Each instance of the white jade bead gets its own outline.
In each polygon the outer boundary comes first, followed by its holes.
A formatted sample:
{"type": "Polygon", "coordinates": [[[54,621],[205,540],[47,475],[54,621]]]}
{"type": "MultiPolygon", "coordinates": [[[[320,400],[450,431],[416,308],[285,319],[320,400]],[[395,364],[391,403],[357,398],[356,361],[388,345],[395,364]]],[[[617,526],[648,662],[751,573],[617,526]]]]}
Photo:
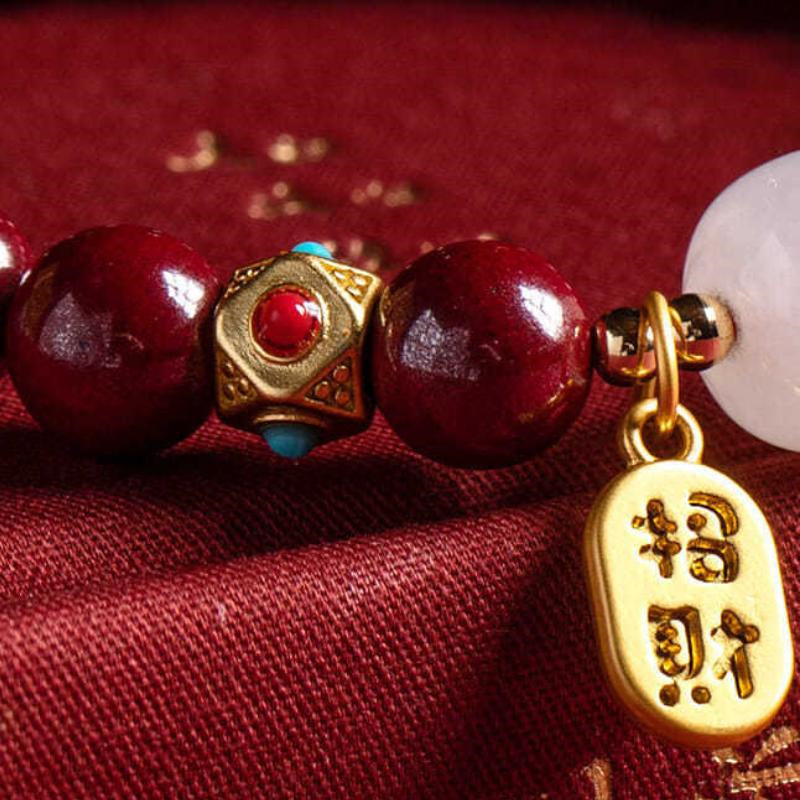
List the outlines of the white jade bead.
{"type": "Polygon", "coordinates": [[[741,426],[759,438],[780,447],[800,451],[800,150],[768,162],[741,177],[721,193],[703,215],[692,236],[684,270],[683,291],[717,297],[731,310],[736,326],[736,341],[727,357],[702,374],[711,392],[725,412],[741,426]]]}

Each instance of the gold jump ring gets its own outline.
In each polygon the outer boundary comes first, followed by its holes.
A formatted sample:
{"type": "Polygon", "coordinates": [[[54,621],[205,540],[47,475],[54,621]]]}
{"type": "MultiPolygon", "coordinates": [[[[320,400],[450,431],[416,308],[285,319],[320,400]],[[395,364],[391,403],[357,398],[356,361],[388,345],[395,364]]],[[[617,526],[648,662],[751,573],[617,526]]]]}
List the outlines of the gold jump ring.
{"type": "Polygon", "coordinates": [[[658,433],[662,438],[671,434],[675,429],[679,399],[679,375],[678,354],[675,342],[675,322],[669,305],[663,293],[653,291],[647,295],[641,314],[652,332],[653,343],[656,359],[656,375],[652,380],[640,387],[639,399],[650,396],[656,396],[658,400],[655,421],[658,433]]]}

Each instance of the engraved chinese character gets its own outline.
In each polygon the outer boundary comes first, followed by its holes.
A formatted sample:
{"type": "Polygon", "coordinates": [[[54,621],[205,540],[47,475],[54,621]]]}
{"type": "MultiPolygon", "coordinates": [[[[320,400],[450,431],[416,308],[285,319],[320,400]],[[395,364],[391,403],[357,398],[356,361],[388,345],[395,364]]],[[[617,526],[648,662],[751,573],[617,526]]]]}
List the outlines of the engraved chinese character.
{"type": "Polygon", "coordinates": [[[720,625],[711,631],[712,637],[723,645],[725,650],[723,655],[714,665],[714,672],[717,678],[723,679],[729,671],[733,673],[738,696],[742,698],[747,698],[753,693],[754,689],[747,652],[747,646],[758,641],[760,633],[756,626],[744,623],[740,617],[732,610],[727,609],[722,612],[720,625]]]}
{"type": "MultiPolygon", "coordinates": [[[[677,704],[680,698],[680,689],[675,679],[690,680],[699,674],[703,666],[705,657],[699,609],[686,605],[674,608],[667,608],[651,604],[648,610],[648,620],[653,628],[653,639],[660,671],[667,676],[673,679],[673,683],[663,686],[658,696],[664,705],[673,706],[677,704]],[[682,627],[683,637],[677,625],[682,627]]],[[[707,688],[702,686],[695,686],[690,694],[696,703],[703,704],[710,700],[711,695],[707,688]]]]}
{"type": "Polygon", "coordinates": [[[708,523],[707,516],[699,512],[692,513],[687,520],[687,526],[696,536],[687,544],[687,551],[698,555],[690,562],[690,573],[696,579],[703,582],[731,582],[737,577],[739,568],[739,559],[736,547],[728,541],[727,537],[733,536],[739,529],[738,519],[730,503],[718,496],[701,492],[695,492],[690,497],[690,505],[709,509],[718,518],[723,539],[712,538],[702,535],[708,523]]]}
{"type": "Polygon", "coordinates": [[[665,578],[670,578],[673,573],[673,567],[672,558],[680,552],[681,546],[677,540],[669,536],[677,532],[677,524],[666,516],[663,502],[652,498],[647,505],[647,519],[637,515],[632,521],[633,528],[642,529],[646,525],[653,538],[651,544],[640,546],[639,554],[645,556],[649,554],[657,563],[660,575],[665,578]]]}
{"type": "Polygon", "coordinates": [[[687,680],[695,677],[702,668],[704,660],[704,648],[702,638],[702,630],[699,611],[692,606],[682,606],[674,608],[666,608],[652,604],[648,610],[648,620],[655,625],[654,637],[660,670],[669,677],[675,677],[682,674],[687,680]],[[685,660],[681,661],[679,657],[684,648],[680,641],[680,632],[673,622],[682,625],[686,646],[685,660]]]}

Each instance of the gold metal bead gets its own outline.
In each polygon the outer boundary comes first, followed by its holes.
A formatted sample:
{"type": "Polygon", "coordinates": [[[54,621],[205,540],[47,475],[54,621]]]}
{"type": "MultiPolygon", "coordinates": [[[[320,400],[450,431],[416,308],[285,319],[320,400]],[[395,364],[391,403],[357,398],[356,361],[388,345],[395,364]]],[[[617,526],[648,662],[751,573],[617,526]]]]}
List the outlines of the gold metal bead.
{"type": "Polygon", "coordinates": [[[234,274],[217,307],[215,315],[216,361],[216,404],[220,418],[235,427],[259,433],[270,423],[303,423],[317,428],[323,441],[357,433],[368,426],[374,407],[365,389],[363,374],[363,349],[371,313],[384,284],[377,276],[331,259],[305,253],[290,252],[238,269],[234,274]],[[253,316],[261,300],[282,287],[300,290],[312,298],[320,312],[319,331],[311,346],[294,356],[272,355],[259,345],[253,331],[253,316]]]}
{"type": "Polygon", "coordinates": [[[602,316],[596,323],[593,330],[594,361],[597,370],[606,381],[614,385],[627,386],[642,380],[648,380],[654,376],[656,363],[653,348],[652,331],[644,325],[641,310],[637,308],[620,307],[602,316]]]}
{"type": "Polygon", "coordinates": [[[679,354],[682,368],[692,370],[704,370],[721,360],[727,355],[735,340],[735,328],[732,317],[726,307],[716,299],[708,296],[693,294],[685,294],[671,301],[670,305],[677,313],[682,327],[682,340],[679,344],[679,354]]]}
{"type": "MultiPolygon", "coordinates": [[[[608,383],[623,386],[650,380],[655,374],[654,338],[650,326],[646,324],[640,309],[621,307],[603,315],[594,326],[593,339],[595,368],[608,383]]],[[[712,298],[695,294],[686,294],[672,300],[670,304],[675,332],[677,354],[681,369],[704,370],[726,356],[735,340],[735,327],[729,312],[720,302],[712,298]]]]}

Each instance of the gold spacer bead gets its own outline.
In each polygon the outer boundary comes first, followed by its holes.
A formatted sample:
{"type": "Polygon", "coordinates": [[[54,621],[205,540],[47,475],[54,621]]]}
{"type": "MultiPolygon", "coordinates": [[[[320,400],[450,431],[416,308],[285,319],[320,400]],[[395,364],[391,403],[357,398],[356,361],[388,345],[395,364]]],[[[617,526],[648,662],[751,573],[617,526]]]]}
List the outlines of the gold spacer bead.
{"type": "Polygon", "coordinates": [[[602,316],[595,324],[593,330],[593,357],[595,368],[608,383],[621,386],[626,386],[652,378],[655,374],[656,362],[653,347],[652,331],[647,327],[643,329],[642,316],[640,308],[620,307],[602,316]]]}
{"type": "Polygon", "coordinates": [[[682,368],[692,370],[704,370],[721,360],[727,355],[735,341],[735,326],[731,315],[726,307],[718,300],[712,297],[694,294],[685,294],[673,300],[670,304],[680,317],[682,332],[682,341],[678,343],[678,350],[682,368]]]}
{"type": "MultiPolygon", "coordinates": [[[[595,368],[606,381],[615,385],[626,386],[650,380],[655,374],[656,363],[652,331],[648,325],[643,325],[641,309],[620,307],[602,316],[593,327],[593,356],[595,368]]],[[[683,369],[698,371],[706,369],[727,355],[735,341],[735,328],[731,315],[722,303],[713,298],[695,294],[684,294],[671,301],[679,366],[683,369]]]]}

